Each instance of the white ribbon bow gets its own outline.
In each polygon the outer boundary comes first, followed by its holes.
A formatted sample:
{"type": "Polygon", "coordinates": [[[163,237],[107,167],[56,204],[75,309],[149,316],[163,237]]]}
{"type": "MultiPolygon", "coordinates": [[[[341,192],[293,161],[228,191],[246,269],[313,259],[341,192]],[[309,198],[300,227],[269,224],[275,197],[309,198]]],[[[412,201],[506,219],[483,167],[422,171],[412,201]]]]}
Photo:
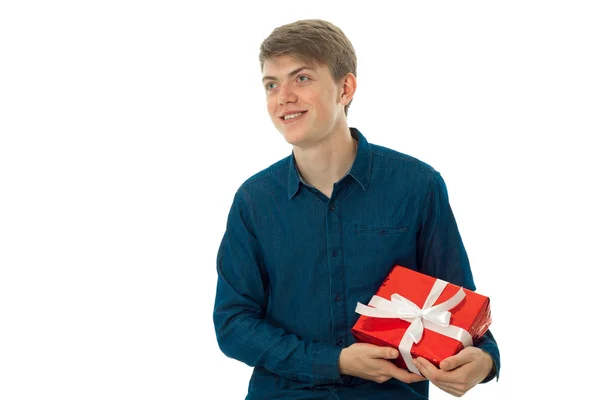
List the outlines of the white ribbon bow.
{"type": "Polygon", "coordinates": [[[381,318],[398,318],[411,323],[401,340],[398,348],[409,370],[414,373],[421,375],[419,371],[413,363],[410,351],[413,344],[420,342],[425,328],[460,341],[465,347],[472,345],[472,336],[462,328],[449,324],[451,316],[450,310],[460,303],[467,296],[462,288],[450,299],[440,304],[433,306],[448,283],[437,278],[422,308],[420,308],[411,301],[396,293],[392,294],[390,301],[376,295],[371,298],[368,306],[357,302],[356,312],[365,316],[381,318]]]}

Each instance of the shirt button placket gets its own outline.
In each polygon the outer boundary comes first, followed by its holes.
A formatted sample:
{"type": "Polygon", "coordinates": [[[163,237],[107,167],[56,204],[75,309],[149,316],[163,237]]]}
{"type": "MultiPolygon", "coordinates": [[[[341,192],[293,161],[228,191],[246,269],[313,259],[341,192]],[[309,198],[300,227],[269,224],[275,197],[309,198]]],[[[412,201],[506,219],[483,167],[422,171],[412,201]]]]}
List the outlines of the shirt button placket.
{"type": "Polygon", "coordinates": [[[338,204],[332,202],[328,205],[327,216],[328,240],[330,248],[330,255],[329,259],[330,269],[330,288],[332,295],[332,308],[333,326],[332,339],[335,344],[340,347],[344,346],[344,342],[347,329],[346,324],[346,315],[344,297],[345,289],[345,285],[343,269],[342,239],[341,234],[342,222],[338,204]]]}

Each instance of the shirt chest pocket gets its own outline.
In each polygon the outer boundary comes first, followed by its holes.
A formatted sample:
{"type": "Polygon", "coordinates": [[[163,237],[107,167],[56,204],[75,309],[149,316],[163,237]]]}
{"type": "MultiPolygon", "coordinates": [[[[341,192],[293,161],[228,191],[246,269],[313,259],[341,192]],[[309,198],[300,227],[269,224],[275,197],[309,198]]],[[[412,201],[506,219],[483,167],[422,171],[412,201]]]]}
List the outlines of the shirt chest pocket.
{"type": "Polygon", "coordinates": [[[409,227],[401,224],[366,224],[356,224],[355,231],[357,235],[362,235],[371,236],[373,235],[378,236],[395,235],[403,234],[408,233],[409,227]]]}
{"type": "Polygon", "coordinates": [[[347,261],[349,269],[361,277],[361,285],[367,283],[377,288],[395,263],[407,263],[415,253],[416,245],[415,237],[410,226],[405,223],[393,221],[379,221],[354,223],[351,235],[347,239],[351,242],[350,251],[350,257],[347,261]]]}
{"type": "Polygon", "coordinates": [[[392,266],[390,264],[404,259],[407,255],[411,254],[416,246],[414,237],[408,224],[400,222],[388,221],[378,222],[356,223],[354,227],[353,241],[355,250],[361,254],[368,255],[368,260],[358,254],[358,257],[368,262],[377,262],[388,268],[392,266]]]}

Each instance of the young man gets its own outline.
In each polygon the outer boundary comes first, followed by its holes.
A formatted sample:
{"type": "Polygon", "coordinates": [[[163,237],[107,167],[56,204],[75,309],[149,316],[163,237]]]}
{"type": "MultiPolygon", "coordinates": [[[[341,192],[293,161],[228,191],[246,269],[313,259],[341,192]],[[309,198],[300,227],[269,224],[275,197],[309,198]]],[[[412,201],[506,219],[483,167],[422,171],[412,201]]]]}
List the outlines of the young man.
{"type": "Polygon", "coordinates": [[[422,376],[396,367],[390,360],[399,356],[397,349],[355,342],[350,330],[359,316],[355,313],[356,302],[367,303],[395,263],[475,291],[468,259],[449,203],[445,184],[439,173],[430,166],[412,157],[381,146],[373,145],[356,128],[349,128],[346,116],[357,86],[355,52],[350,42],[339,28],[322,20],[304,20],[276,28],[261,45],[260,60],[269,114],[275,126],[293,148],[291,155],[248,179],[235,194],[217,259],[218,280],[214,310],[214,322],[219,345],[224,354],[254,367],[246,399],[422,399],[428,397],[428,380],[446,392],[459,396],[477,384],[498,377],[500,362],[497,344],[489,331],[480,342],[445,360],[439,369],[423,358],[414,361],[422,376]]]}

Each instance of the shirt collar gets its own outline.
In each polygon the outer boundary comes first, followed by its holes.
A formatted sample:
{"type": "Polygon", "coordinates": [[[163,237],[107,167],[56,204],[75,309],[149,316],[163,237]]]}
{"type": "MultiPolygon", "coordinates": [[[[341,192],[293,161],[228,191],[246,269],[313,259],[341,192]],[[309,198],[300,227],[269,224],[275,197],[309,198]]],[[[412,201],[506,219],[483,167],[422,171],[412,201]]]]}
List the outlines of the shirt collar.
{"type": "MultiPolygon", "coordinates": [[[[347,175],[349,175],[357,181],[365,192],[367,190],[370,182],[372,161],[372,151],[369,143],[357,128],[350,128],[350,131],[353,138],[358,141],[357,155],[350,170],[347,175]]],[[[300,183],[304,183],[302,180],[298,171],[293,152],[290,158],[288,181],[288,199],[292,199],[299,190],[300,183]]]]}

